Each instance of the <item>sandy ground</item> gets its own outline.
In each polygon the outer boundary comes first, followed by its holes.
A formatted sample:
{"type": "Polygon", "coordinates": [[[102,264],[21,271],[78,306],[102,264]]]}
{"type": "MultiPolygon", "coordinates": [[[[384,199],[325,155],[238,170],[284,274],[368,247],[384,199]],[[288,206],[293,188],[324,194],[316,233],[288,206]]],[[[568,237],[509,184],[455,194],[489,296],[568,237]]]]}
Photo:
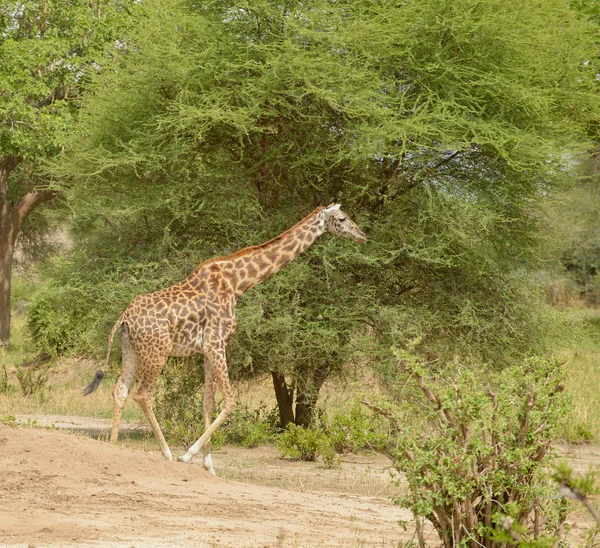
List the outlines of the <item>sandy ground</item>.
{"type": "MultiPolygon", "coordinates": [[[[345,457],[339,469],[327,470],[315,464],[279,459],[275,448],[246,449],[229,447],[212,454],[219,478],[206,474],[199,463],[166,462],[158,451],[110,444],[90,437],[105,434],[111,421],[68,417],[37,417],[37,423],[73,430],[70,434],[56,429],[0,426],[0,547],[80,547],[93,546],[133,548],[146,547],[316,547],[320,546],[359,547],[394,547],[415,538],[410,513],[394,505],[390,499],[402,489],[391,483],[389,462],[382,455],[366,454],[345,457]],[[399,526],[398,521],[406,522],[406,530],[399,526]]],[[[593,446],[559,446],[559,453],[569,460],[578,472],[600,463],[600,448],[593,446]]],[[[581,546],[592,524],[590,516],[580,509],[569,520],[572,530],[568,541],[571,546],[581,546]]],[[[148,427],[125,423],[121,433],[138,433],[148,427]]],[[[429,547],[438,546],[435,535],[429,527],[426,534],[429,547]]],[[[17,417],[25,423],[34,417],[17,417]]]]}
{"type": "Polygon", "coordinates": [[[342,470],[324,470],[311,463],[284,463],[276,468],[268,463],[278,459],[258,450],[230,450],[214,456],[215,467],[228,470],[230,477],[239,469],[244,483],[211,476],[200,465],[165,461],[158,452],[117,446],[82,435],[43,428],[11,427],[0,424],[0,546],[37,546],[178,547],[226,546],[239,547],[394,546],[413,537],[410,527],[406,533],[398,524],[398,520],[411,520],[410,513],[395,506],[388,495],[372,488],[378,481],[390,486],[389,478],[369,476],[368,469],[381,469],[382,461],[369,457],[365,464],[358,461],[342,463],[342,470]],[[248,483],[243,470],[244,454],[282,485],[291,469],[295,481],[313,482],[314,490],[307,490],[306,485],[292,489],[248,483]],[[364,493],[346,493],[327,489],[340,478],[356,477],[365,472],[366,481],[352,484],[364,493]]]}

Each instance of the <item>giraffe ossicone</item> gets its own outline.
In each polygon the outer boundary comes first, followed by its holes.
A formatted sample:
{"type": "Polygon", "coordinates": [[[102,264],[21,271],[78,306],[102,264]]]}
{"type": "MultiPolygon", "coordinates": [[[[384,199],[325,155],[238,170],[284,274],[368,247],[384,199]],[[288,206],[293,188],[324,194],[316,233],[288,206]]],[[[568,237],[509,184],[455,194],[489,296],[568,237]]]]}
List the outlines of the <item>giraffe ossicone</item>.
{"type": "MultiPolygon", "coordinates": [[[[204,456],[203,467],[214,475],[210,441],[213,434],[234,410],[235,400],[227,371],[226,346],[236,327],[235,303],[247,290],[270,277],[308,248],[322,233],[327,232],[363,243],[368,238],[341,208],[338,203],[319,207],[298,223],[278,236],[260,245],[248,247],[228,256],[210,259],[200,264],[185,280],[168,288],[136,297],[115,323],[108,338],[107,366],[113,341],[118,328],[122,326],[122,370],[113,390],[114,412],[110,442],[117,442],[122,410],[135,380],[139,376],[140,380],[133,398],[140,405],[152,428],[165,458],[172,461],[172,455],[153,412],[152,405],[153,391],[169,356],[188,356],[198,353],[204,353],[205,382],[204,387],[204,411],[205,431],[179,460],[187,462],[202,449],[204,456]],[[226,405],[212,421],[216,388],[221,390],[226,405]]],[[[84,395],[91,393],[98,387],[104,375],[103,371],[98,371],[92,382],[84,389],[84,395]]]]}

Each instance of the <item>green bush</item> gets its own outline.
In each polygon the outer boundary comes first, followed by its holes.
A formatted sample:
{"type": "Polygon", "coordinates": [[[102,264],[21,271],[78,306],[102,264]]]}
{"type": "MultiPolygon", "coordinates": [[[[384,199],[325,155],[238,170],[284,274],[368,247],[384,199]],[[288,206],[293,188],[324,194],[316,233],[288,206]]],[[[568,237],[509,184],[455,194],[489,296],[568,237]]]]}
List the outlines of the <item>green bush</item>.
{"type": "Polygon", "coordinates": [[[238,404],[236,408],[223,428],[226,442],[249,448],[260,446],[272,442],[276,433],[276,424],[273,420],[274,415],[273,411],[267,412],[263,406],[256,410],[251,410],[245,405],[238,404]]]}
{"type": "MultiPolygon", "coordinates": [[[[38,285],[36,291],[32,294],[27,312],[27,326],[39,351],[54,356],[58,354],[73,352],[79,354],[104,357],[108,335],[119,316],[136,295],[167,285],[157,272],[156,266],[149,261],[143,265],[130,260],[124,264],[117,265],[115,261],[101,260],[91,267],[87,252],[98,253],[94,251],[75,252],[72,256],[57,257],[43,268],[44,281],[38,285]]],[[[104,254],[113,253],[106,243],[102,249],[104,254]]],[[[122,240],[112,241],[116,258],[118,244],[122,240]]],[[[118,347],[120,337],[116,337],[114,348],[118,347]]]]}
{"type": "MultiPolygon", "coordinates": [[[[35,293],[28,310],[28,327],[39,350],[54,356],[70,349],[75,345],[75,341],[78,341],[77,346],[83,350],[83,346],[81,342],[84,337],[82,331],[88,323],[87,317],[92,307],[92,302],[73,287],[48,284],[35,293]]],[[[90,350],[89,346],[86,350],[90,350]]]]}
{"type": "MultiPolygon", "coordinates": [[[[155,400],[155,412],[166,438],[172,443],[186,448],[193,444],[204,432],[204,390],[203,386],[204,374],[203,361],[201,357],[170,359],[161,376],[155,400]]],[[[276,431],[277,409],[269,411],[264,407],[254,410],[238,402],[233,413],[212,438],[213,448],[221,447],[225,442],[249,448],[272,442],[276,431]]],[[[213,417],[214,419],[220,410],[218,402],[216,402],[213,417]]]]}
{"type": "MultiPolygon", "coordinates": [[[[409,491],[396,502],[411,509],[420,528],[425,518],[432,523],[445,547],[484,545],[492,548],[502,546],[518,537],[524,541],[548,542],[558,535],[566,517],[564,501],[551,495],[557,489],[546,473],[553,457],[552,446],[569,403],[563,393],[563,368],[559,362],[534,357],[519,365],[507,367],[502,372],[482,375],[457,363],[447,364],[444,373],[433,374],[431,368],[405,353],[398,352],[399,365],[403,375],[398,380],[406,387],[403,400],[386,408],[373,406],[397,423],[399,434],[391,453],[395,458],[395,468],[404,473],[409,491]]],[[[426,546],[421,535],[420,546],[426,546]]]]}
{"type": "Polygon", "coordinates": [[[382,431],[381,423],[378,418],[366,412],[364,407],[357,401],[348,413],[336,413],[327,425],[326,432],[337,454],[355,453],[360,449],[367,447],[378,450],[380,450],[386,445],[387,439],[387,434],[382,431]]]}
{"type": "MultiPolygon", "coordinates": [[[[193,444],[204,432],[203,389],[204,368],[201,359],[193,358],[170,358],[161,375],[155,397],[154,410],[166,438],[172,444],[187,448],[193,444]]],[[[218,430],[212,438],[213,447],[218,447],[225,440],[222,431],[218,430]]]]}
{"type": "Polygon", "coordinates": [[[293,424],[289,424],[286,429],[278,438],[277,444],[282,456],[310,462],[315,462],[318,457],[322,457],[325,467],[336,467],[339,463],[339,459],[336,454],[332,441],[322,428],[306,428],[293,424]]]}

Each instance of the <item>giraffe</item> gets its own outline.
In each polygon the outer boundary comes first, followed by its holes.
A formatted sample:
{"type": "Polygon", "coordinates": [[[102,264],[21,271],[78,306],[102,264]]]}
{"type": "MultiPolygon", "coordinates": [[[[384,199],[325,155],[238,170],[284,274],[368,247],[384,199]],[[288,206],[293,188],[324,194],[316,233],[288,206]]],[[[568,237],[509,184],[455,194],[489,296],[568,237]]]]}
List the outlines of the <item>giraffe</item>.
{"type": "MultiPolygon", "coordinates": [[[[136,377],[141,377],[133,398],[140,405],[152,428],[164,457],[172,461],[172,454],[153,412],[152,403],[154,388],[169,356],[189,356],[199,352],[204,354],[205,381],[204,386],[204,432],[179,460],[186,463],[202,449],[204,469],[215,475],[211,454],[210,438],[233,411],[235,406],[234,396],[227,372],[226,346],[236,327],[234,310],[236,302],[247,290],[269,278],[313,244],[318,237],[326,232],[349,238],[361,243],[366,242],[366,236],[336,203],[326,207],[320,206],[295,225],[278,236],[260,245],[245,248],[229,256],[214,258],[201,263],[185,280],[171,287],[136,297],[118,319],[109,335],[106,361],[108,365],[113,340],[118,328],[122,326],[122,366],[121,373],[113,389],[114,411],[110,442],[117,442],[122,410],[136,377]],[[221,390],[226,405],[212,421],[216,387],[221,390]]],[[[83,392],[87,396],[98,387],[104,375],[101,369],[83,392]]]]}

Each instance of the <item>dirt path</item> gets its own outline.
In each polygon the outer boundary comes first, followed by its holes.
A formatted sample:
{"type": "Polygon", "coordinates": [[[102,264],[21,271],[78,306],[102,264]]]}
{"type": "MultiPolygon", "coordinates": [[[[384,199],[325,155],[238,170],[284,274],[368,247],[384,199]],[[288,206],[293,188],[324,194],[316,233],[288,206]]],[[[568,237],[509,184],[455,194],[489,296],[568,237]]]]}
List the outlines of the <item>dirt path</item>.
{"type": "MultiPolygon", "coordinates": [[[[37,418],[37,422],[86,433],[85,435],[40,428],[0,426],[0,547],[136,547],[292,547],[297,548],[325,546],[362,547],[368,546],[389,547],[414,538],[414,525],[409,512],[392,504],[391,497],[401,490],[390,482],[389,463],[385,457],[373,454],[346,457],[340,469],[326,470],[314,464],[279,459],[275,448],[242,449],[229,447],[213,455],[219,478],[204,472],[200,465],[165,461],[158,451],[112,445],[89,437],[107,430],[110,420],[52,416],[37,418]],[[398,521],[407,521],[406,532],[398,525],[398,521]]],[[[600,448],[593,446],[563,446],[558,449],[580,472],[600,462],[600,448]]],[[[592,523],[585,511],[581,510],[570,519],[572,547],[581,545],[592,523]]],[[[140,425],[125,423],[123,432],[139,431],[140,425]]],[[[436,546],[436,536],[427,529],[428,545],[436,546]]],[[[24,423],[34,417],[19,417],[24,423]]]]}
{"type": "MultiPolygon", "coordinates": [[[[156,452],[117,446],[85,436],[40,428],[14,428],[0,425],[0,545],[142,547],[163,547],[230,546],[237,547],[396,546],[398,541],[412,538],[412,531],[404,532],[398,525],[398,520],[410,520],[410,514],[391,503],[389,496],[372,494],[370,479],[364,483],[364,494],[349,494],[327,491],[326,486],[344,473],[356,476],[359,464],[344,463],[341,471],[317,469],[314,464],[296,463],[304,466],[305,478],[315,476],[320,490],[307,492],[238,482],[210,476],[200,466],[166,461],[156,452]]],[[[216,467],[242,467],[241,454],[234,453],[226,458],[215,456],[216,467]]],[[[282,477],[286,472],[269,470],[265,464],[263,472],[282,477]]]]}

